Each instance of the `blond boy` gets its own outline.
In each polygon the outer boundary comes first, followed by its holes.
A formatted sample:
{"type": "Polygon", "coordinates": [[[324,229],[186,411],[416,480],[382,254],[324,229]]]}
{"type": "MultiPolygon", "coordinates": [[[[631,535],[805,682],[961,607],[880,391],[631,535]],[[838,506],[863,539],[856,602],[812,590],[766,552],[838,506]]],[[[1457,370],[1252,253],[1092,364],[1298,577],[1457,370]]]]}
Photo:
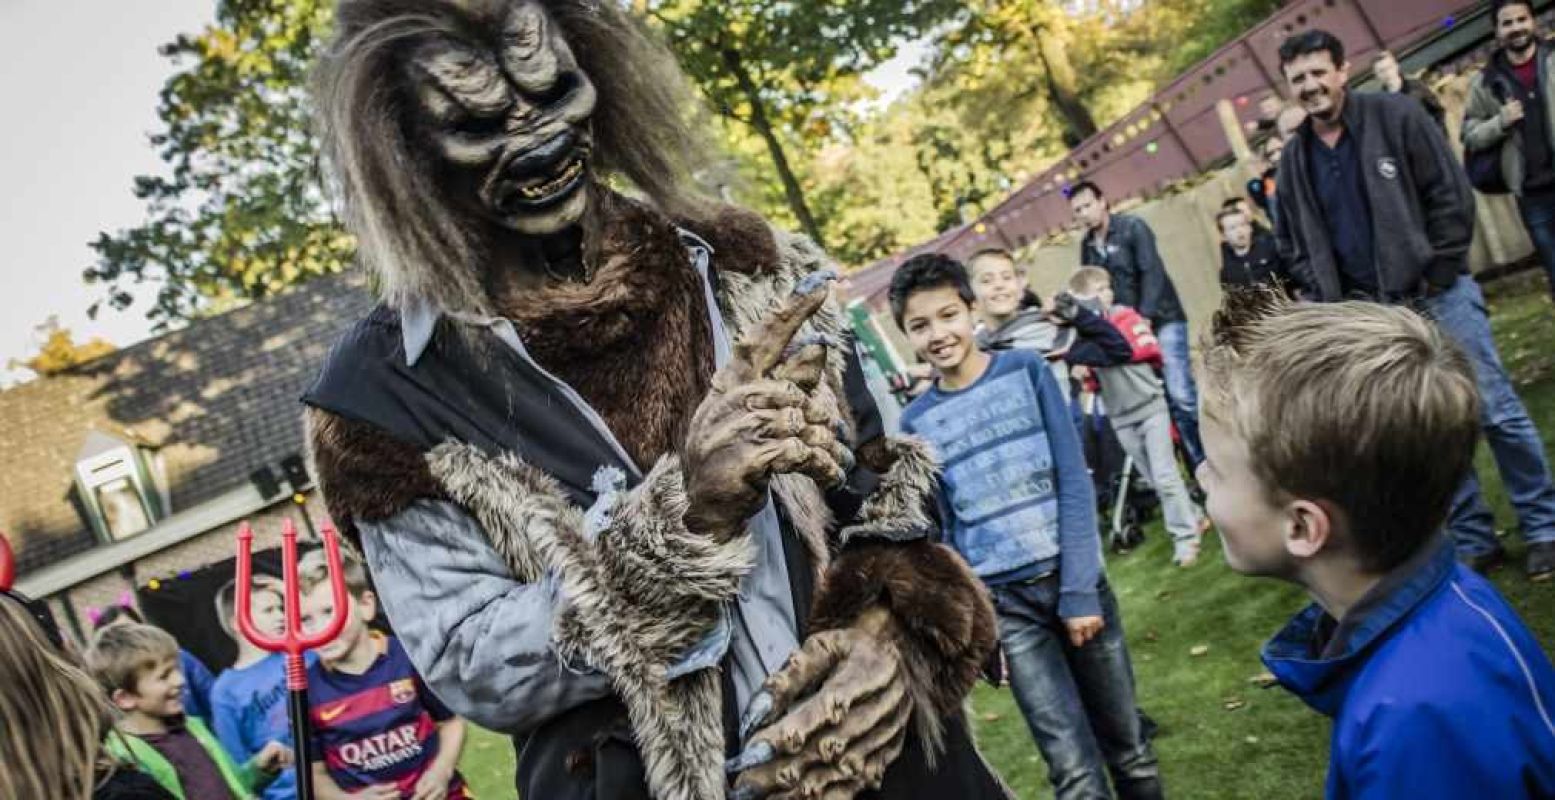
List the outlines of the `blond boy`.
{"type": "MultiPolygon", "coordinates": [[[[466,726],[425,687],[398,640],[368,628],[376,613],[376,594],[370,589],[363,567],[353,555],[345,554],[342,568],[347,597],[346,623],[337,637],[317,650],[319,660],[309,668],[309,701],[313,739],[306,745],[315,783],[322,800],[347,797],[370,800],[462,800],[468,796],[465,783],[456,770],[466,726]]],[[[303,623],[312,632],[327,626],[336,611],[327,568],[320,552],[305,557],[299,567],[303,596],[303,623]]]]}
{"type": "Polygon", "coordinates": [[[108,627],[98,633],[88,654],[88,664],[121,716],[107,742],[109,752],[121,759],[135,764],[175,797],[196,800],[249,800],[293,760],[291,750],[273,741],[240,766],[235,764],[200,718],[186,715],[183,698],[184,678],[180,669],[178,645],[170,634],[145,624],[125,624],[108,627]]]}
{"type": "Polygon", "coordinates": [[[1441,531],[1455,493],[1471,463],[1479,427],[1479,398],[1469,360],[1441,329],[1407,309],[1364,303],[1295,306],[1272,291],[1230,294],[1206,350],[1202,429],[1208,457],[1198,472],[1231,566],[1242,573],[1283,579],[1303,586],[1315,601],[1264,647],[1263,659],[1282,684],[1333,720],[1328,788],[1329,798],[1527,798],[1555,796],[1555,671],[1530,632],[1490,583],[1459,563],[1441,531]]]}
{"type": "MultiPolygon", "coordinates": [[[[237,584],[231,580],[217,592],[216,613],[224,631],[238,646],[237,661],[216,677],[210,692],[211,726],[227,753],[239,762],[251,758],[271,742],[278,742],[290,749],[294,748],[288,715],[284,655],[266,651],[251,643],[239,632],[236,617],[237,584]]],[[[252,621],[259,631],[273,637],[280,637],[285,627],[281,581],[269,575],[255,575],[250,592],[252,621]]],[[[262,790],[262,800],[291,800],[297,793],[294,771],[287,770],[262,790]]]]}

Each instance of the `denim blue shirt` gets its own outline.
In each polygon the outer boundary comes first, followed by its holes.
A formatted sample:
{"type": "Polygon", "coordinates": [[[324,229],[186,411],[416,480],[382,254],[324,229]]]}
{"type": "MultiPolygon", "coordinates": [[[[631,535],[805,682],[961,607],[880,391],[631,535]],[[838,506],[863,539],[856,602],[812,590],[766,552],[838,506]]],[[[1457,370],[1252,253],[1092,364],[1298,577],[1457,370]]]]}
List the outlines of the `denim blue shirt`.
{"type": "Polygon", "coordinates": [[[947,540],[987,584],[997,585],[1058,571],[1061,590],[1059,613],[1064,617],[1100,615],[1097,587],[1102,568],[1093,487],[1076,431],[1059,388],[1042,359],[1027,351],[995,352],[985,373],[967,388],[950,392],[937,385],[909,406],[903,416],[903,429],[933,443],[942,461],[943,528],[947,540]]]}

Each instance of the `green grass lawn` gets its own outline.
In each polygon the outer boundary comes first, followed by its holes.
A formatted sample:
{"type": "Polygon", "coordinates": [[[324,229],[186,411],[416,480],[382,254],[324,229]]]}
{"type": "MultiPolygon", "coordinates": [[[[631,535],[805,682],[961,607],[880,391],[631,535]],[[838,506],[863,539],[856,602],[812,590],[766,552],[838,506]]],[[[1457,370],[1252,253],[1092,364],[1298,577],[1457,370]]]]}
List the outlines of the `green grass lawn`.
{"type": "MultiPolygon", "coordinates": [[[[1156,523],[1146,545],[1126,556],[1110,558],[1109,573],[1120,603],[1138,680],[1141,705],[1162,725],[1156,744],[1170,795],[1188,798],[1321,798],[1327,759],[1328,722],[1277,688],[1260,688],[1253,679],[1265,671],[1256,656],[1261,643],[1307,600],[1291,586],[1238,577],[1225,566],[1218,538],[1210,536],[1199,564],[1187,571],[1170,567],[1167,540],[1156,523]]],[[[1547,451],[1555,452],[1555,317],[1540,275],[1527,273],[1488,286],[1501,351],[1545,439],[1547,451]]],[[[972,704],[978,739],[986,755],[1023,798],[1051,798],[1044,766],[1008,691],[981,686],[975,691],[972,704]]],[[[1555,583],[1533,585],[1521,575],[1521,543],[1513,532],[1504,541],[1513,555],[1511,565],[1495,574],[1497,584],[1550,651],[1555,650],[1555,583]]],[[[513,749],[506,738],[478,730],[468,744],[460,767],[480,797],[495,798],[512,795],[513,749]]],[[[1510,530],[1517,526],[1488,453],[1481,451],[1478,468],[1501,525],[1510,530]]]]}

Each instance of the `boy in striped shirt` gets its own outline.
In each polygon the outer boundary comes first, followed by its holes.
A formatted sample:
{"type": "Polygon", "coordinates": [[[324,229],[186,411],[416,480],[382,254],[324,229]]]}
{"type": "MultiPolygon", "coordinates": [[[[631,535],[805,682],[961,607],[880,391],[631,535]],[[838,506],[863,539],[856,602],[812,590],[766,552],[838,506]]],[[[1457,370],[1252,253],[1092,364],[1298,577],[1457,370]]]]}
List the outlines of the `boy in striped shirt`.
{"type": "MultiPolygon", "coordinates": [[[[376,599],[359,561],[343,553],[343,571],[348,594],[347,622],[338,637],[318,650],[319,660],[308,669],[309,696],[312,736],[307,748],[318,796],[327,800],[346,797],[374,800],[463,800],[470,795],[456,769],[465,734],[465,724],[426,689],[405,651],[395,638],[372,630],[367,626],[376,615],[376,599]]],[[[323,627],[333,617],[333,598],[321,552],[302,560],[303,623],[309,631],[323,627]]]]}

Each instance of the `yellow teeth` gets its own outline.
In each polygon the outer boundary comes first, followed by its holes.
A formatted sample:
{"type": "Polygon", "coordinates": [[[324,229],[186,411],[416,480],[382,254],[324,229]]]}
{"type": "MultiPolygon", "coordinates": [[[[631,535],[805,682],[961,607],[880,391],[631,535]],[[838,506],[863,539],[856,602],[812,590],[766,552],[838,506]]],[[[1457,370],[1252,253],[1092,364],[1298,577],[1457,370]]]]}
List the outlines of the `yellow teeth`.
{"type": "Polygon", "coordinates": [[[584,167],[582,159],[574,159],[558,176],[540,185],[529,187],[521,187],[518,192],[527,199],[534,200],[543,199],[557,193],[583,172],[584,167]]]}

